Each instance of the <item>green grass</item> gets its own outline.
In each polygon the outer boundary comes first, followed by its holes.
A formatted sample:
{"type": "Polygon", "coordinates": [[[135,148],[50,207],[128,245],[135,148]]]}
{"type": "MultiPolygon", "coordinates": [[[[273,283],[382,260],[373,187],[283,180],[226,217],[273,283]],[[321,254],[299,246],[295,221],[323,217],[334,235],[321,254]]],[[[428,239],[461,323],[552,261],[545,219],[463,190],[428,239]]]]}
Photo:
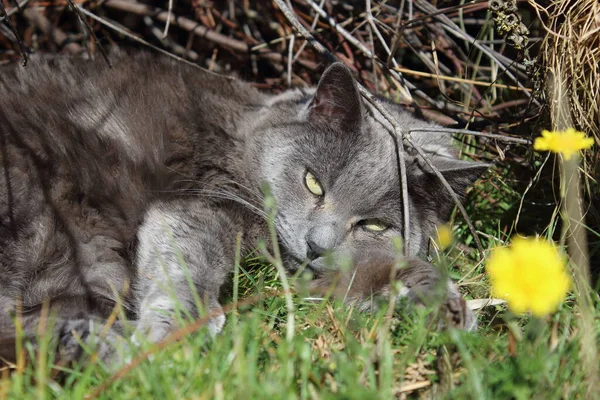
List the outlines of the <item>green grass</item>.
{"type": "MultiPolygon", "coordinates": [[[[417,310],[386,320],[385,309],[376,314],[362,314],[337,302],[327,301],[322,302],[304,301],[300,295],[294,297],[296,324],[293,338],[289,343],[286,339],[287,308],[273,267],[262,265],[250,272],[240,274],[240,293],[250,300],[255,293],[267,293],[266,297],[229,313],[228,321],[222,334],[213,339],[203,329],[158,351],[123,376],[111,382],[114,373],[93,360],[70,367],[52,371],[52,353],[41,366],[31,362],[21,371],[5,371],[0,386],[0,398],[58,398],[77,399],[93,394],[106,399],[160,398],[165,399],[198,398],[215,399],[294,398],[306,399],[321,398],[389,398],[400,396],[477,399],[530,398],[549,399],[582,397],[584,390],[575,317],[568,302],[554,315],[545,321],[523,319],[505,321],[500,307],[490,307],[480,314],[480,330],[471,333],[453,330],[440,332],[434,329],[426,310],[417,310]]],[[[596,315],[596,321],[600,320],[600,310],[596,315]]]]}

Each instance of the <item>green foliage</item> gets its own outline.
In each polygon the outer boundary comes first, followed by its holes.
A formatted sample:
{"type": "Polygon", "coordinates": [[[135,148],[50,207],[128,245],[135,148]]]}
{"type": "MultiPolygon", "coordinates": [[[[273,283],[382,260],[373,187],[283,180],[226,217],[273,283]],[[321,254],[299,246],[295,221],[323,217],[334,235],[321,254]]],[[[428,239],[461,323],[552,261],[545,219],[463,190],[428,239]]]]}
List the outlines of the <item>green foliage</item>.
{"type": "MultiPolygon", "coordinates": [[[[299,293],[294,298],[296,325],[292,342],[285,341],[287,314],[286,306],[274,268],[253,259],[246,263],[240,274],[240,293],[249,296],[257,292],[274,294],[229,312],[224,332],[213,339],[203,329],[157,352],[99,393],[99,398],[112,399],[158,398],[165,399],[198,398],[248,398],[277,399],[342,398],[346,399],[389,398],[403,394],[415,397],[419,393],[441,398],[540,399],[575,397],[583,392],[581,367],[578,361],[579,342],[570,307],[566,305],[546,323],[526,319],[501,321],[491,307],[480,318],[480,332],[438,332],[425,310],[413,310],[388,320],[383,309],[376,315],[360,313],[337,302],[307,300],[299,293]],[[438,368],[438,350],[442,345],[450,350],[452,360],[449,371],[438,368]],[[441,377],[448,373],[454,377],[454,388],[445,389],[441,377]],[[512,336],[521,337],[510,352],[512,336]]],[[[50,353],[45,364],[28,363],[20,374],[13,369],[0,380],[0,398],[22,399],[29,398],[82,398],[93,393],[115,373],[93,361],[51,370],[53,357],[50,353]],[[39,376],[47,376],[40,386],[39,376]]],[[[33,359],[40,356],[31,349],[33,359]]]]}

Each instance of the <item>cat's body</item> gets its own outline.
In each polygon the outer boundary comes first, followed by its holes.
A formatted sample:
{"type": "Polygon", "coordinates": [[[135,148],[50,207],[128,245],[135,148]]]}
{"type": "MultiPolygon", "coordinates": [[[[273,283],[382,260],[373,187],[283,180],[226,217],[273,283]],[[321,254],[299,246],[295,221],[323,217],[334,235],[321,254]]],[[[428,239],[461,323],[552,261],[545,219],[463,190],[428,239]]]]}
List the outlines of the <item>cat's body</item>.
{"type": "MultiPolygon", "coordinates": [[[[263,207],[262,183],[267,182],[277,203],[276,227],[288,268],[293,269],[309,258],[309,268],[318,275],[327,270],[325,251],[367,264],[370,252],[391,261],[395,253],[390,238],[402,235],[401,199],[393,145],[385,126],[361,100],[348,70],[337,64],[326,73],[317,90],[285,92],[275,96],[259,92],[242,81],[214,76],[184,65],[142,54],[134,57],[114,56],[113,70],[98,62],[57,59],[2,72],[0,89],[0,337],[14,332],[12,317],[19,302],[27,330],[34,330],[43,303],[48,300],[60,317],[58,334],[92,318],[104,320],[121,298],[129,318],[138,321],[137,329],[156,342],[172,331],[174,298],[186,309],[196,310],[189,283],[190,278],[208,310],[219,310],[219,293],[233,267],[236,235],[241,234],[244,253],[255,248],[258,240],[269,238],[263,207]],[[322,195],[314,194],[306,187],[307,172],[315,178],[322,195]],[[365,228],[387,228],[380,232],[365,228]]],[[[435,177],[412,160],[409,165],[409,191],[411,195],[411,255],[423,249],[435,225],[446,218],[453,204],[435,177]]],[[[449,137],[431,133],[416,137],[461,193],[481,169],[455,160],[449,137]]],[[[428,126],[391,105],[387,105],[404,126],[428,126]]],[[[436,273],[430,266],[419,268],[423,276],[435,281],[436,273]]],[[[212,330],[219,331],[224,318],[213,318],[212,330]]]]}

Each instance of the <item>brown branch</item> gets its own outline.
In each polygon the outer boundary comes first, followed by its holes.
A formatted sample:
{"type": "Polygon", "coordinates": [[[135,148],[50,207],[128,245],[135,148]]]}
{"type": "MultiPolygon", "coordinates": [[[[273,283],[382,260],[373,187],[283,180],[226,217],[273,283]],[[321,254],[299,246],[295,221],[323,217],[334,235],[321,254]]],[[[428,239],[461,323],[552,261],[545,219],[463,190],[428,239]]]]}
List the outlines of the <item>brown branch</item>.
{"type": "Polygon", "coordinates": [[[80,8],[75,5],[72,0],[67,0],[69,7],[77,16],[84,25],[92,37],[95,43],[98,47],[103,57],[109,68],[112,68],[112,65],[109,59],[106,51],[97,37],[93,29],[90,25],[88,21],[84,18],[80,10],[80,8]]]}
{"type": "Polygon", "coordinates": [[[481,257],[483,257],[483,248],[479,236],[460,199],[449,183],[441,173],[434,165],[429,157],[421,148],[413,142],[410,135],[406,135],[405,139],[418,153],[432,170],[434,173],[451,196],[459,210],[463,216],[475,241],[481,257]]]}
{"type": "MultiPolygon", "coordinates": [[[[401,72],[387,67],[387,64],[353,37],[341,24],[339,24],[312,0],[303,0],[308,4],[324,18],[325,18],[333,29],[362,53],[367,57],[381,64],[396,81],[403,85],[401,90],[406,91],[406,87],[427,102],[439,109],[443,109],[445,107],[450,110],[456,112],[462,111],[462,109],[451,104],[444,104],[441,102],[433,99],[422,91],[409,81],[405,80],[401,74],[401,72]]],[[[399,67],[393,57],[392,62],[394,67],[399,67]]],[[[324,53],[317,49],[322,55],[324,53]]],[[[292,13],[291,15],[296,18],[292,13]]]]}
{"type": "MultiPolygon", "coordinates": [[[[440,13],[436,7],[429,3],[422,0],[415,0],[414,4],[424,12],[428,14],[435,14],[435,18],[439,21],[444,30],[460,39],[461,39],[475,47],[486,55],[504,69],[504,73],[516,84],[527,97],[531,97],[531,94],[520,82],[517,76],[516,76],[508,69],[512,65],[518,67],[521,65],[516,63],[504,56],[497,53],[488,47],[478,42],[471,36],[462,30],[444,14],[440,13]]],[[[538,102],[534,98],[533,102],[538,102]]]]}
{"type": "Polygon", "coordinates": [[[131,39],[170,57],[176,60],[194,67],[199,69],[205,72],[213,75],[217,75],[226,79],[235,79],[230,76],[221,75],[214,72],[206,69],[197,64],[185,59],[165,50],[153,45],[129,32],[126,30],[117,26],[109,21],[102,18],[79,6],[76,6],[80,12],[110,28],[118,32],[131,39]]]}
{"type": "Polygon", "coordinates": [[[527,139],[507,136],[503,135],[484,132],[479,132],[463,129],[441,128],[412,128],[408,130],[410,133],[415,132],[435,132],[440,133],[461,134],[491,138],[506,142],[509,142],[527,145],[531,145],[531,140],[527,139]]]}
{"type": "Polygon", "coordinates": [[[196,21],[170,13],[159,8],[154,7],[134,1],[124,0],[109,0],[102,4],[107,7],[140,15],[146,15],[166,23],[168,20],[173,25],[195,34],[221,46],[239,52],[248,52],[249,47],[246,43],[226,36],[202,26],[196,21]]]}
{"type": "Polygon", "coordinates": [[[2,1],[0,1],[0,15],[2,16],[2,20],[7,26],[13,34],[16,40],[22,55],[23,59],[23,66],[27,66],[26,65],[28,61],[27,50],[16,28],[12,23],[2,1]]]}
{"type": "Polygon", "coordinates": [[[23,14],[30,23],[39,29],[45,34],[52,38],[52,39],[59,47],[66,43],[63,48],[69,53],[74,54],[79,54],[84,52],[85,50],[82,46],[74,42],[68,42],[69,36],[58,28],[52,25],[50,21],[35,8],[28,8],[23,11],[23,14]]]}
{"type": "MultiPolygon", "coordinates": [[[[102,4],[108,7],[140,15],[146,15],[163,22],[170,21],[171,24],[199,36],[225,48],[242,53],[251,53],[251,49],[249,45],[242,41],[234,39],[209,29],[190,19],[176,15],[155,7],[133,1],[125,0],[109,0],[102,4]]],[[[283,56],[268,49],[258,49],[258,55],[275,63],[281,63],[283,60],[283,56]]],[[[307,60],[299,60],[298,62],[311,69],[316,69],[316,64],[307,60]]]]}
{"type": "MultiPolygon", "coordinates": [[[[5,16],[0,17],[0,22],[3,22],[5,18],[7,18],[22,10],[30,1],[31,0],[24,0],[21,2],[16,4],[16,6],[7,11],[5,9],[5,16]]],[[[3,7],[3,3],[1,6],[0,7],[3,7]]]]}

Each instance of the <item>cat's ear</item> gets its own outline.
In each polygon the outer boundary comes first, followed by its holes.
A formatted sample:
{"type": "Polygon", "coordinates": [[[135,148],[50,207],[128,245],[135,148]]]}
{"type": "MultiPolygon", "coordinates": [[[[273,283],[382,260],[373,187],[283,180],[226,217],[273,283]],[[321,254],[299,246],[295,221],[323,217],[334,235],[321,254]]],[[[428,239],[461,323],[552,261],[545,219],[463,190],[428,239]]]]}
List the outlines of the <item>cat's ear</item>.
{"type": "Polygon", "coordinates": [[[491,165],[478,162],[465,161],[447,157],[433,156],[432,161],[433,165],[439,170],[455,192],[462,197],[465,193],[468,187],[472,185],[491,165]]]}
{"type": "MultiPolygon", "coordinates": [[[[440,180],[433,171],[423,160],[419,160],[408,170],[409,188],[409,194],[414,197],[417,207],[423,207],[423,212],[434,212],[438,219],[438,222],[443,222],[447,220],[451,211],[456,204],[440,180]]],[[[430,159],[438,171],[442,174],[456,194],[462,199],[465,197],[467,188],[473,184],[485,171],[490,166],[484,163],[464,161],[451,157],[436,155],[430,155],[430,159]]]]}
{"type": "Polygon", "coordinates": [[[359,126],[362,119],[362,101],[355,81],[349,68],[340,62],[336,62],[327,69],[320,80],[315,94],[309,106],[309,119],[315,122],[330,124],[343,131],[351,130],[359,126]]]}

